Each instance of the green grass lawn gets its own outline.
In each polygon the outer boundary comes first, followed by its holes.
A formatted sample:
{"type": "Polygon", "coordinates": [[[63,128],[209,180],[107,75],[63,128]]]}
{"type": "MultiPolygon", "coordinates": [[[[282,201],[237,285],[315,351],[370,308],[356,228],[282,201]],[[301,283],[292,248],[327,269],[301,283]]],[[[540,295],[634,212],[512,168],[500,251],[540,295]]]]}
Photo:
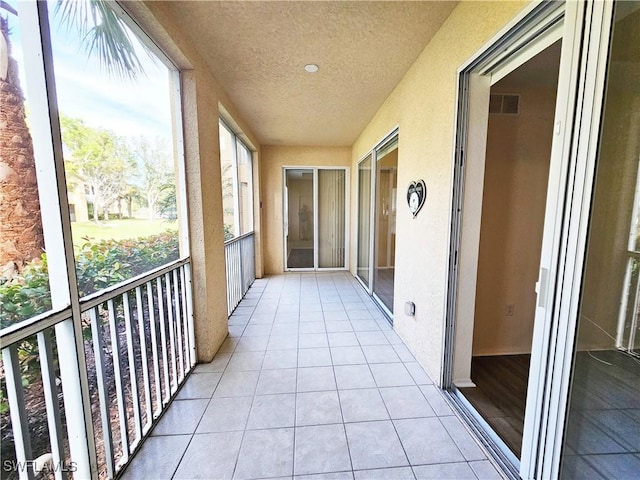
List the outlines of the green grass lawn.
{"type": "Polygon", "coordinates": [[[111,220],[107,222],[93,223],[95,222],[71,222],[74,245],[78,245],[84,243],[81,238],[88,236],[94,239],[99,240],[111,239],[116,240],[130,239],[158,234],[167,230],[177,230],[178,226],[177,222],[173,222],[162,219],[152,221],[140,219],[125,219],[121,220],[111,220]]]}

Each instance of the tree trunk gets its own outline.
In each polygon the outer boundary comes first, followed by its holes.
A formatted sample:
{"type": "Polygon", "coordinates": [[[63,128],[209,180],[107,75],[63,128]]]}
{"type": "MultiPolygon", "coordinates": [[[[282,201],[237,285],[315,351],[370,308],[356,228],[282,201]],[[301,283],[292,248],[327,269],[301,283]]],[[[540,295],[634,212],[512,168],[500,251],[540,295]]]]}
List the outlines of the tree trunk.
{"type": "MultiPolygon", "coordinates": [[[[7,79],[0,78],[0,266],[15,264],[19,269],[28,261],[39,258],[44,250],[44,239],[39,202],[34,153],[31,135],[25,120],[24,99],[18,78],[17,63],[11,56],[9,50],[7,79]]],[[[6,20],[1,23],[1,32],[9,45],[6,29],[7,25],[6,20]]]]}
{"type": "Polygon", "coordinates": [[[147,195],[148,213],[148,219],[151,221],[155,220],[155,201],[154,203],[153,198],[151,195],[147,195]]]}
{"type": "Polygon", "coordinates": [[[98,203],[94,200],[93,205],[93,220],[97,225],[99,222],[99,217],[100,207],[98,203]]]}

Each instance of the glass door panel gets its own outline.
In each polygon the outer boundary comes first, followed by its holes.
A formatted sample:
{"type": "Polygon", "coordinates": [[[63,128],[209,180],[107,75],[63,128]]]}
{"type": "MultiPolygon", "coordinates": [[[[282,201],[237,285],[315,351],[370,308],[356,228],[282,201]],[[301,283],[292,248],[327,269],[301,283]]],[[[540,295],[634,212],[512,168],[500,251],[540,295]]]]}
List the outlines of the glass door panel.
{"type": "Polygon", "coordinates": [[[393,312],[396,229],[396,206],[398,152],[397,147],[397,139],[378,151],[376,171],[375,247],[373,291],[390,312],[393,312]]]}
{"type": "Polygon", "coordinates": [[[224,240],[227,241],[239,235],[240,233],[239,217],[236,209],[235,200],[237,192],[236,148],[235,140],[231,131],[220,121],[219,126],[220,158],[221,165],[223,212],[224,240]]]}
{"type": "Polygon", "coordinates": [[[370,155],[358,165],[358,241],[357,250],[357,275],[366,286],[369,286],[370,281],[370,277],[371,213],[372,157],[370,155]]]}
{"type": "Polygon", "coordinates": [[[285,269],[313,269],[315,265],[314,232],[314,169],[285,169],[286,189],[286,216],[285,221],[286,249],[285,269]]]}
{"type": "Polygon", "coordinates": [[[640,223],[639,163],[640,157],[640,51],[640,1],[618,3],[610,55],[606,96],[597,164],[579,316],[571,391],[566,429],[561,477],[566,478],[637,478],[640,473],[640,360],[639,331],[640,299],[638,282],[640,223]]]}
{"type": "Polygon", "coordinates": [[[346,177],[344,169],[318,169],[318,268],[345,268],[345,224],[346,210],[345,201],[346,177]]]}
{"type": "Polygon", "coordinates": [[[252,153],[243,143],[238,140],[236,140],[238,156],[237,164],[238,176],[239,204],[240,232],[240,236],[253,231],[254,226],[253,209],[253,188],[252,153]]]}

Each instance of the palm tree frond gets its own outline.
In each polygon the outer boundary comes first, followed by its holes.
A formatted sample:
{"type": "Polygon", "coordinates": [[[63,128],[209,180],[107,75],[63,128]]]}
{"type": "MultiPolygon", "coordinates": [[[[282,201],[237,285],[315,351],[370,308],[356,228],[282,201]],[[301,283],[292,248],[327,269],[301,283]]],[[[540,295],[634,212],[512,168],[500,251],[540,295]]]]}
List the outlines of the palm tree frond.
{"type": "Polygon", "coordinates": [[[125,23],[114,11],[107,0],[58,0],[55,11],[56,15],[60,15],[61,22],[71,29],[76,29],[80,34],[82,43],[89,56],[95,54],[102,67],[110,74],[122,78],[135,79],[138,74],[144,74],[143,66],[138,56],[128,28],[125,23]]]}
{"type": "Polygon", "coordinates": [[[12,14],[16,16],[18,15],[17,11],[9,4],[3,0],[0,0],[0,9],[6,10],[7,11],[12,14]]]}
{"type": "Polygon", "coordinates": [[[89,22],[87,5],[88,1],[66,1],[60,0],[56,3],[55,10],[55,14],[61,19],[61,23],[67,27],[67,31],[71,31],[75,30],[79,32],[80,36],[84,37],[88,29],[89,22]]]}

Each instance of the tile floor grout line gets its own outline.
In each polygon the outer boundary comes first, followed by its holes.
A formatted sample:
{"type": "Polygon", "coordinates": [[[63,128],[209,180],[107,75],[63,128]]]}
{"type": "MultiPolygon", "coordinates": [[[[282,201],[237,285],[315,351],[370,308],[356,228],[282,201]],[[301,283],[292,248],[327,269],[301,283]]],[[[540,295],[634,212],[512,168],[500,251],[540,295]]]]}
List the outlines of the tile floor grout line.
{"type": "MultiPolygon", "coordinates": [[[[351,452],[351,448],[349,442],[348,436],[346,430],[346,423],[344,419],[344,412],[343,412],[341,399],[337,382],[337,379],[335,371],[335,365],[333,361],[333,355],[330,348],[329,351],[336,388],[336,394],[338,398],[338,404],[340,409],[340,413],[342,420],[342,429],[344,433],[347,450],[351,467],[351,472],[352,478],[355,478],[353,459],[351,452]]],[[[325,321],[325,328],[326,326],[326,319],[325,321]]],[[[341,299],[341,303],[344,305],[341,299]]],[[[335,284],[335,280],[333,283],[335,284]]]]}
{"type": "MultiPolygon", "coordinates": [[[[297,415],[298,386],[299,363],[298,365],[299,357],[299,348],[296,348],[296,365],[294,401],[294,406],[293,433],[292,463],[291,472],[292,470],[292,479],[295,475],[296,446],[297,415]]],[[[300,313],[301,299],[301,295],[298,302],[298,311],[299,309],[297,327],[298,325],[298,338],[295,344],[299,347],[300,324],[301,318],[300,320],[301,311],[300,313]]]]}
{"type": "Polygon", "coordinates": [[[190,435],[190,438],[183,452],[180,457],[180,458],[175,467],[170,477],[172,479],[174,478],[185,456],[188,449],[192,442],[195,435],[195,431],[194,433],[190,435]]]}
{"type": "MultiPolygon", "coordinates": [[[[171,476],[172,479],[177,472],[188,449],[192,442],[208,408],[213,400],[214,395],[222,380],[222,378],[226,372],[232,357],[235,352],[235,348],[238,345],[236,344],[233,351],[230,354],[229,360],[221,373],[220,378],[217,382],[211,394],[203,411],[195,427],[190,439],[171,476]]],[[[218,352],[215,353],[212,361],[215,360],[216,355],[217,356],[220,349],[218,349],[218,352]]],[[[231,474],[235,473],[235,465],[234,468],[234,472],[231,474]]],[[[230,338],[228,334],[226,338],[230,338]]],[[[236,457],[236,465],[238,459],[236,457]]],[[[243,334],[241,334],[240,337],[241,339],[243,334]]],[[[211,373],[217,373],[216,371],[211,373]]],[[[217,433],[216,431],[211,433],[217,433]]],[[[260,293],[260,298],[262,295],[260,293]]],[[[246,328],[247,323],[244,328],[246,328]]]]}
{"type": "MultiPolygon", "coordinates": [[[[412,467],[411,461],[407,453],[404,445],[392,417],[391,413],[383,396],[377,381],[370,368],[369,364],[367,363],[368,366],[373,378],[375,385],[376,383],[376,388],[389,417],[389,420],[395,432],[403,452],[407,461],[409,467],[412,467]]],[[[415,478],[415,473],[412,468],[412,470],[415,478]]]]}
{"type": "MultiPolygon", "coordinates": [[[[407,461],[408,466],[411,468],[412,474],[416,477],[415,473],[413,470],[411,462],[407,453],[404,445],[394,422],[390,411],[385,401],[377,381],[371,369],[369,361],[365,354],[365,358],[369,370],[375,383],[378,394],[380,397],[389,417],[389,420],[395,432],[404,455],[407,461]]],[[[411,377],[414,382],[416,381],[411,377]]]]}
{"type": "MultiPolygon", "coordinates": [[[[219,389],[223,376],[230,373],[251,372],[258,372],[258,377],[252,393],[245,396],[251,398],[251,404],[242,430],[230,430],[229,432],[242,432],[239,446],[233,465],[232,475],[236,475],[240,464],[240,455],[247,433],[251,431],[280,430],[284,427],[254,428],[248,429],[252,411],[258,399],[258,387],[263,373],[268,371],[265,367],[266,356],[269,351],[286,351],[294,349],[269,349],[270,340],[273,338],[279,306],[288,306],[283,309],[282,315],[293,315],[289,310],[295,303],[290,303],[293,298],[297,300],[297,322],[284,322],[280,325],[296,325],[298,329],[296,336],[293,417],[292,476],[296,476],[296,432],[298,428],[334,425],[341,425],[345,440],[351,468],[350,473],[353,478],[355,474],[350,442],[347,435],[346,426],[352,424],[360,424],[390,421],[412,473],[416,478],[415,467],[427,465],[441,465],[463,463],[471,469],[474,476],[480,476],[470,465],[487,461],[495,468],[480,444],[479,448],[485,458],[477,460],[466,460],[462,449],[465,444],[466,438],[460,438],[460,447],[453,436],[456,430],[449,432],[442,419],[451,416],[458,418],[453,409],[445,415],[438,414],[423,388],[435,389],[435,393],[450,407],[433,382],[429,384],[420,384],[406,365],[410,363],[422,368],[415,358],[404,360],[398,353],[397,346],[403,345],[408,350],[404,342],[393,344],[394,338],[390,338],[389,332],[395,333],[392,326],[384,325],[375,318],[351,320],[346,305],[348,303],[362,302],[366,307],[371,301],[371,297],[364,298],[357,295],[355,299],[352,295],[362,289],[361,284],[353,285],[354,279],[348,278],[343,274],[324,275],[315,273],[310,274],[295,274],[284,280],[274,282],[272,278],[267,278],[262,287],[247,321],[242,327],[242,331],[238,337],[228,335],[227,338],[239,338],[229,351],[215,353],[214,358],[224,354],[229,356],[228,361],[221,370],[219,378],[210,396],[202,399],[207,400],[202,413],[199,417],[186,445],[171,475],[172,479],[176,475],[186,457],[187,452],[194,444],[198,429],[202,424],[206,412],[213,402],[215,393],[219,389]],[[303,315],[301,311],[304,303],[304,294],[318,298],[324,331],[320,335],[324,335],[329,356],[334,388],[310,391],[307,393],[322,392],[336,392],[341,419],[336,422],[297,426],[298,384],[302,368],[299,364],[301,351],[307,348],[322,348],[311,346],[300,348],[300,336],[305,335],[300,328],[303,322],[303,315]],[[405,446],[400,437],[395,421],[416,419],[417,418],[437,418],[440,426],[446,433],[449,440],[456,447],[455,451],[461,456],[461,460],[453,462],[417,463],[413,465],[409,459],[405,446]],[[382,403],[389,419],[346,422],[342,401],[342,393],[346,390],[357,390],[370,389],[376,392],[382,403]],[[387,403],[382,395],[382,390],[386,388],[406,388],[410,386],[418,389],[421,393],[417,396],[428,405],[433,412],[433,417],[405,417],[393,419],[387,403]],[[271,315],[269,331],[266,344],[264,348],[244,350],[238,350],[238,346],[243,338],[251,338],[245,335],[249,326],[258,325],[253,323],[254,317],[262,314],[258,304],[265,299],[269,299],[268,309],[271,309],[274,301],[276,302],[276,311],[271,315]],[[367,365],[366,369],[373,379],[374,387],[366,387],[351,388],[340,390],[338,386],[336,370],[338,366],[346,367],[367,365]],[[362,363],[336,365],[333,348],[329,339],[330,333],[335,333],[344,335],[349,334],[348,347],[358,347],[364,358],[362,363]],[[373,373],[373,365],[390,365],[392,364],[401,365],[408,373],[411,380],[411,385],[390,385],[386,387],[380,386],[380,381],[384,381],[383,376],[379,381],[373,373]],[[237,354],[261,353],[262,357],[258,370],[229,370],[232,357],[237,354]],[[392,362],[384,361],[385,357],[374,358],[372,363],[363,352],[366,346],[378,347],[389,346],[398,358],[392,362]],[[347,321],[351,327],[351,332],[328,332],[327,325],[331,321],[347,321]],[[351,322],[374,320],[376,329],[356,331],[351,322]],[[385,336],[386,343],[382,344],[363,345],[362,342],[371,343],[366,338],[381,333],[385,336]],[[335,309],[338,303],[347,318],[340,318],[340,310],[335,309]],[[337,316],[340,320],[328,320],[337,316]],[[332,306],[325,312],[324,308],[330,305],[332,306]],[[296,294],[292,294],[291,290],[295,290],[296,294]],[[271,290],[277,290],[276,294],[271,290]]],[[[392,467],[365,468],[362,470],[384,470],[390,468],[407,468],[405,467],[392,467]]],[[[326,474],[348,472],[347,470],[337,470],[333,472],[321,472],[326,474]]],[[[318,326],[305,328],[310,332],[314,332],[318,326]]],[[[470,440],[477,446],[476,438],[472,434],[470,440]]],[[[278,329],[284,333],[288,333],[286,327],[278,329]]],[[[268,393],[264,395],[279,395],[276,393],[268,393]]],[[[228,433],[226,432],[202,432],[207,433],[228,433]]],[[[278,370],[282,370],[281,366],[276,364],[278,370]]],[[[318,366],[309,365],[310,369],[318,366]]],[[[420,374],[421,370],[417,370],[416,375],[420,374]]],[[[217,372],[200,372],[204,373],[219,373],[217,372]]],[[[316,311],[309,309],[308,313],[316,311]]],[[[220,398],[235,398],[233,397],[218,397],[220,398]]],[[[195,398],[182,400],[197,400],[195,398]]],[[[236,328],[237,333],[241,328],[236,328]]],[[[501,475],[498,469],[497,474],[501,475]]],[[[356,311],[361,310],[356,307],[356,311]]],[[[373,317],[373,312],[369,311],[373,317]]]]}
{"type": "MultiPolygon", "coordinates": [[[[256,384],[247,416],[244,429],[243,428],[238,451],[234,464],[234,467],[231,476],[232,480],[235,477],[239,462],[242,449],[246,435],[247,427],[253,406],[256,394],[257,387],[259,383],[261,373],[259,373],[257,378],[256,384]]],[[[253,312],[249,320],[249,324],[251,321],[251,317],[253,317],[253,312]]],[[[263,295],[266,289],[266,285],[263,291],[263,295]]],[[[215,393],[215,389],[212,395],[212,398],[215,393]]],[[[262,363],[264,363],[264,355],[263,357],[262,363]]],[[[267,279],[267,286],[269,282],[267,279]]],[[[262,293],[260,297],[262,298],[262,293]]],[[[254,311],[255,314],[255,308],[254,311]]]]}

